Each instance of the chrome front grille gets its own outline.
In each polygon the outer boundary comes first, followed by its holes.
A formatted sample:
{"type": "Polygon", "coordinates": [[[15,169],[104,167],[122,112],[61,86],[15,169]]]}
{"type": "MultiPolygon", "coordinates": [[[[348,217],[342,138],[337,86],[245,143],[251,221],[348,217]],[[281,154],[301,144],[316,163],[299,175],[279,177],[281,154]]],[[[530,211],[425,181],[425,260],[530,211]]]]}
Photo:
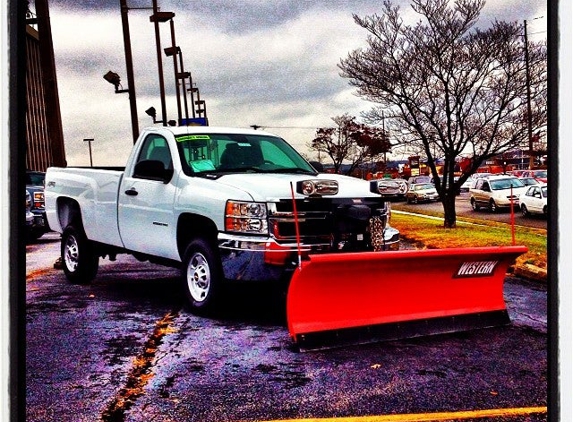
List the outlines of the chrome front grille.
{"type": "MultiPolygon", "coordinates": [[[[386,204],[378,198],[353,200],[336,200],[320,198],[316,198],[305,200],[296,200],[296,208],[300,239],[303,244],[310,244],[332,245],[343,239],[359,239],[363,243],[365,238],[369,244],[370,217],[378,217],[384,226],[387,221],[387,211],[386,204]]],[[[289,243],[296,242],[296,232],[294,208],[291,200],[284,200],[269,206],[269,227],[271,236],[279,243],[289,243]]]]}

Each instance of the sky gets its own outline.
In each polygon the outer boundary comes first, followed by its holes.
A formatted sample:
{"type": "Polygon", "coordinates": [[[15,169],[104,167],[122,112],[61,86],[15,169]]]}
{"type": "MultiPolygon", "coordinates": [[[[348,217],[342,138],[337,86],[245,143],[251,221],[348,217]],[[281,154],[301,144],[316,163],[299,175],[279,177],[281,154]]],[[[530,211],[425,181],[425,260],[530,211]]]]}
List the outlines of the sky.
{"type": "MultiPolygon", "coordinates": [[[[382,2],[373,0],[284,0],[204,1],[158,0],[159,10],[174,13],[175,42],[181,49],[185,71],[189,71],[205,102],[210,126],[246,127],[257,125],[284,138],[310,159],[316,158],[306,147],[319,127],[333,126],[332,118],[347,113],[358,118],[374,105],[354,95],[355,91],[341,75],[337,64],[352,51],[366,46],[367,32],[353,22],[353,15],[366,16],[381,13],[382,2]]],[[[89,165],[89,147],[83,139],[93,138],[92,157],[94,166],[124,166],[133,144],[128,93],[115,94],[113,86],[102,78],[110,69],[120,75],[123,88],[127,88],[127,80],[119,0],[96,1],[50,0],[49,4],[66,153],[68,165],[89,165]]],[[[139,129],[153,125],[153,120],[144,112],[153,105],[162,119],[154,25],[150,21],[152,0],[127,0],[133,64],[139,129]]],[[[547,38],[547,6],[545,0],[488,0],[478,23],[485,27],[495,20],[527,22],[531,41],[547,38]]],[[[177,118],[173,59],[162,54],[168,120],[177,118]]],[[[172,45],[169,22],[160,25],[161,50],[172,45]]],[[[395,0],[408,20],[414,17],[408,0],[395,0]]]]}

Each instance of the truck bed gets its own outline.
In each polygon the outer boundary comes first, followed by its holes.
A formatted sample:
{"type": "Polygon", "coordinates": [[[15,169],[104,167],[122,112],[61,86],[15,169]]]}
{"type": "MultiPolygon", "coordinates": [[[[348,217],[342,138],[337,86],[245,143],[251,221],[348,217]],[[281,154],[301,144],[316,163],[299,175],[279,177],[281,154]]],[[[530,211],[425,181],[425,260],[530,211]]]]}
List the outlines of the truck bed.
{"type": "Polygon", "coordinates": [[[87,237],[92,240],[119,247],[123,247],[118,227],[117,210],[118,190],[124,173],[122,167],[108,167],[104,168],[86,167],[69,167],[65,168],[49,167],[46,176],[46,187],[45,192],[46,200],[47,218],[51,229],[61,233],[66,228],[61,226],[56,213],[57,207],[56,198],[74,200],[79,204],[82,211],[82,220],[91,222],[84,226],[87,237]]]}

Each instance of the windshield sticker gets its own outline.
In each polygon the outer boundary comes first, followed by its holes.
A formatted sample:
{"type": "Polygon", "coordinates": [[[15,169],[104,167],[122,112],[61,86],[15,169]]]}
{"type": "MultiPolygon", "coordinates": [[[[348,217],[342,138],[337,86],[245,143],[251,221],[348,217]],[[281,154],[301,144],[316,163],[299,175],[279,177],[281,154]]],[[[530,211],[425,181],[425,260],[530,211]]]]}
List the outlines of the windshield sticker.
{"type": "Polygon", "coordinates": [[[184,135],[176,138],[177,141],[180,142],[190,141],[199,140],[209,140],[211,139],[209,135],[184,135]]]}
{"type": "Polygon", "coordinates": [[[488,276],[493,275],[495,268],[499,261],[476,261],[472,262],[466,262],[462,263],[454,277],[467,277],[484,276],[488,276]]]}

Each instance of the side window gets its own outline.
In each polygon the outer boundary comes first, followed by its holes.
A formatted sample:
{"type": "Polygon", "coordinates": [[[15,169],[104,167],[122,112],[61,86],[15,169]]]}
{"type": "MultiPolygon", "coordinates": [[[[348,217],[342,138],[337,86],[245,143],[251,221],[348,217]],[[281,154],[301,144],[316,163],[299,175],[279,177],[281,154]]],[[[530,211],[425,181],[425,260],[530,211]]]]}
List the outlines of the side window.
{"type": "Polygon", "coordinates": [[[478,179],[476,182],[475,189],[480,190],[482,189],[483,184],[483,180],[478,179]]]}
{"type": "Polygon", "coordinates": [[[165,169],[169,170],[173,169],[173,163],[170,151],[166,139],[158,135],[153,134],[148,136],[145,140],[138,158],[138,163],[144,160],[154,160],[162,162],[165,169]]]}
{"type": "Polygon", "coordinates": [[[134,172],[133,177],[138,178],[154,180],[160,180],[166,182],[171,179],[173,172],[173,162],[170,150],[166,139],[156,134],[151,134],[146,137],[144,141],[134,168],[134,172]]]}

